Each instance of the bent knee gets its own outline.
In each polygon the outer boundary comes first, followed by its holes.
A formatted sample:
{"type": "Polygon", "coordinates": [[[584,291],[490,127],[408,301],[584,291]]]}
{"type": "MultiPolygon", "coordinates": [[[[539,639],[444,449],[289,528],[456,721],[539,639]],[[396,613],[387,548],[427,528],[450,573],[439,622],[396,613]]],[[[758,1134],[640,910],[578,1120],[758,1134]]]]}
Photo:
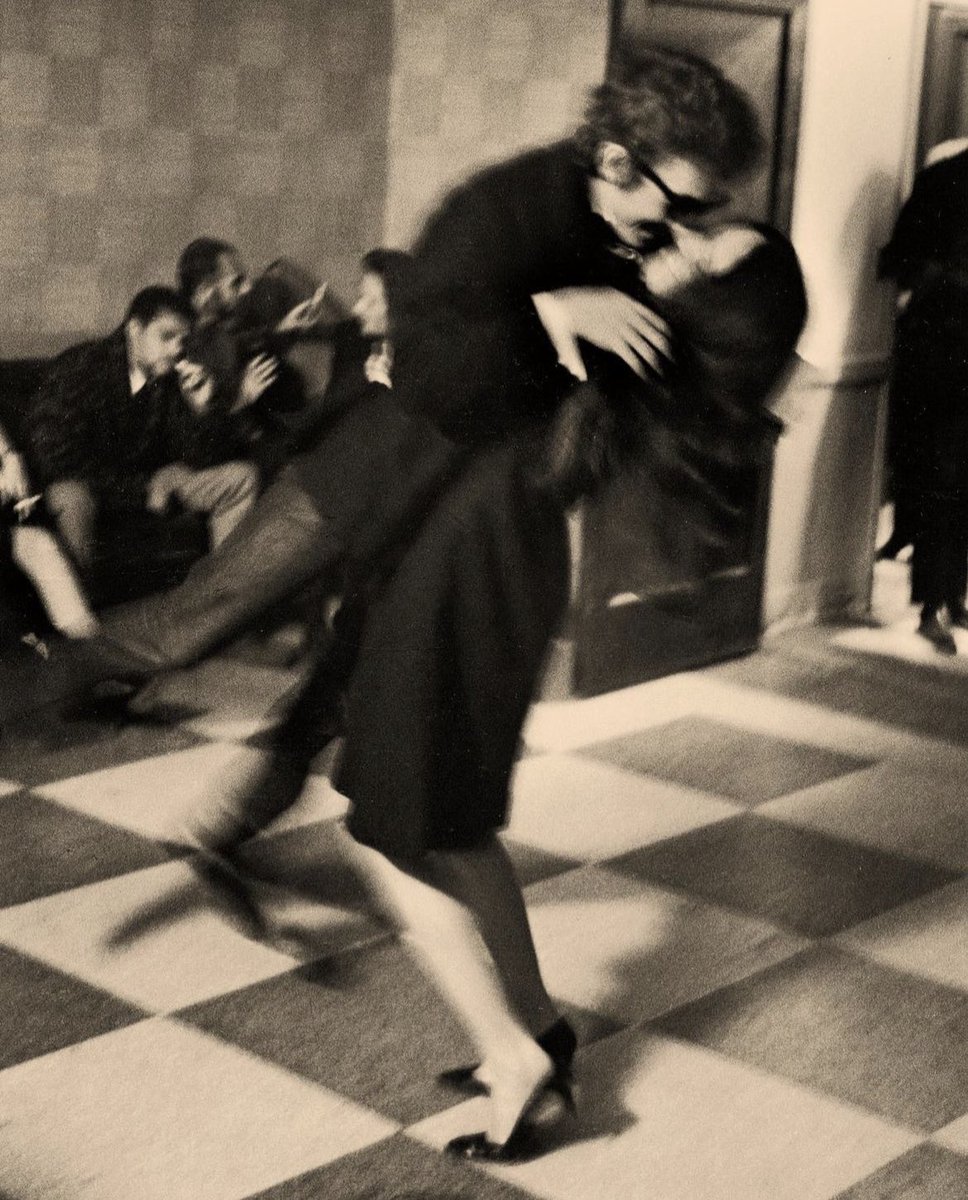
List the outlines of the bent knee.
{"type": "Polygon", "coordinates": [[[96,509],[96,502],[91,486],[84,481],[73,479],[63,479],[51,483],[45,490],[44,497],[48,508],[54,515],[68,511],[89,514],[93,514],[96,509]]]}
{"type": "Polygon", "coordinates": [[[249,498],[254,499],[258,493],[260,484],[260,474],[256,464],[247,460],[233,460],[216,468],[223,486],[223,495],[228,499],[238,501],[249,498]]]}

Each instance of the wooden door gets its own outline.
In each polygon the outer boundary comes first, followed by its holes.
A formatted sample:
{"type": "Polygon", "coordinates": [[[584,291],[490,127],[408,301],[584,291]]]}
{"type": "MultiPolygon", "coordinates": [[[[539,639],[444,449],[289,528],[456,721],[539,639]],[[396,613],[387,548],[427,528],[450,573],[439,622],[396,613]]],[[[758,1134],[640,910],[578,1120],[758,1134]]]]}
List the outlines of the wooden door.
{"type": "MultiPolygon", "coordinates": [[[[694,536],[672,503],[661,501],[649,478],[624,479],[584,510],[574,623],[574,691],[586,696],[743,653],[757,646],[760,634],[763,575],[773,447],[768,438],[759,468],[735,473],[729,492],[743,508],[743,518],[726,544],[699,571],[694,536]]],[[[702,55],[743,87],[758,111],[768,148],[762,167],[735,196],[733,211],[787,229],[789,224],[805,33],[806,0],[617,0],[613,11],[612,62],[621,46],[645,40],[702,55]]]]}

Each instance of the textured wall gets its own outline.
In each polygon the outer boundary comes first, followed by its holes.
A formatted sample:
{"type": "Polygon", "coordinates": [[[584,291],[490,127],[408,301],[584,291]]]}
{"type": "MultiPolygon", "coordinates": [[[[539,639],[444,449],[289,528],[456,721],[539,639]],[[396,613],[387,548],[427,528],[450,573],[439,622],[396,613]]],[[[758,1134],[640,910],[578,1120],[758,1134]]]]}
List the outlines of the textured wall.
{"type": "Polygon", "coordinates": [[[206,232],[236,241],[254,269],[285,252],[349,290],[359,254],[380,240],[384,213],[393,0],[0,0],[0,355],[46,351],[117,323],[132,293],[147,282],[171,280],[178,251],[192,238],[206,232]]]}
{"type": "Polygon", "coordinates": [[[443,191],[483,163],[497,160],[519,148],[549,140],[570,129],[580,112],[587,88],[604,76],[609,24],[609,0],[394,0],[395,40],[389,138],[390,158],[386,219],[386,241],[407,246],[428,209],[443,191]]]}

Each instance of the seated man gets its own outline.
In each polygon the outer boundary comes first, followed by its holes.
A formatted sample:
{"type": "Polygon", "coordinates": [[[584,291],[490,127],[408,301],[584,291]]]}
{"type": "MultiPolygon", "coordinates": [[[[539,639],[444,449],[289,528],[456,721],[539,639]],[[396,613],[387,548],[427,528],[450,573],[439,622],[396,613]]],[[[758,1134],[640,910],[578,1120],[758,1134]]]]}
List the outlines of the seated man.
{"type": "Polygon", "coordinates": [[[172,503],[207,516],[212,547],[219,546],[251,506],[257,494],[258,474],[252,462],[233,460],[241,451],[223,414],[212,403],[212,381],[200,366],[183,359],[184,342],[191,328],[192,310],[176,291],[153,285],[135,295],[123,323],[107,337],[70,348],[53,360],[34,400],[28,427],[29,458],[56,530],[79,568],[97,585],[96,555],[99,520],[105,514],[146,511],[162,514],[172,503]]]}

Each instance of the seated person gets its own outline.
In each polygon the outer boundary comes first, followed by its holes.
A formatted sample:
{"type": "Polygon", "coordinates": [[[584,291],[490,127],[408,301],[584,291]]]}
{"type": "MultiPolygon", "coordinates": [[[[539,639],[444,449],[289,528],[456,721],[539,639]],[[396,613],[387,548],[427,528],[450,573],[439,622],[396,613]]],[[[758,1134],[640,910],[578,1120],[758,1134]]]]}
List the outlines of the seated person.
{"type": "Polygon", "coordinates": [[[97,586],[97,541],[102,515],[143,512],[162,513],[174,504],[207,517],[211,546],[218,547],[255,501],[259,476],[253,463],[241,460],[245,447],[239,445],[225,416],[212,403],[212,382],[201,366],[182,357],[193,314],[183,298],[171,289],[154,285],[136,294],[122,324],[107,337],[72,347],[53,359],[34,399],[26,431],[30,461],[55,528],[78,568],[97,586]]]}
{"type": "MultiPolygon", "coordinates": [[[[454,462],[451,443],[426,422],[413,420],[388,391],[373,350],[387,340],[364,298],[370,292],[387,300],[392,345],[399,294],[406,295],[411,268],[406,254],[383,259],[383,251],[364,259],[363,289],[355,311],[367,335],[331,384],[332,420],[312,449],[299,456],[281,475],[222,549],[198,563],[181,586],[107,612],[95,654],[75,668],[71,661],[36,684],[41,703],[113,674],[143,677],[192,662],[321,573],[377,558],[410,522],[410,509],[424,510],[454,462]]],[[[656,472],[673,503],[695,509],[697,526],[729,519],[716,494],[716,467],[757,456],[762,440],[760,402],[786,363],[802,319],[803,299],[796,259],[785,240],[765,229],[725,225],[675,242],[646,263],[643,282],[679,334],[676,378],[671,387],[624,377],[616,381],[614,403],[602,406],[598,389],[578,389],[551,428],[545,454],[536,456],[535,472],[565,503],[596,490],[622,461],[643,455],[658,464],[656,472]]],[[[583,343],[580,354],[598,369],[602,356],[583,343]]]]}
{"type": "Polygon", "coordinates": [[[178,289],[193,308],[197,320],[188,344],[188,355],[205,367],[215,383],[213,402],[233,421],[266,477],[271,477],[291,452],[288,419],[306,406],[304,380],[284,357],[292,342],[312,328],[319,316],[326,285],[314,290],[306,276],[283,263],[272,264],[254,285],[233,244],[206,236],[190,243],[182,252],[176,270],[178,289]]]}
{"type": "MultiPolygon", "coordinates": [[[[185,580],[175,587],[105,613],[105,638],[149,672],[187,665],[236,634],[275,605],[336,566],[342,554],[343,535],[332,537],[331,530],[339,513],[361,520],[374,502],[373,494],[381,485],[381,457],[389,452],[406,420],[392,400],[392,311],[410,268],[410,256],[398,250],[376,249],[362,257],[359,291],[351,316],[330,330],[334,362],[330,382],[318,407],[317,420],[300,445],[300,451],[259,499],[252,512],[223,546],[193,567],[185,580]]],[[[332,581],[322,578],[323,587],[332,587],[332,581]]]]}
{"type": "Polygon", "coordinates": [[[51,624],[57,631],[70,638],[90,637],[98,630],[98,623],[88,604],[73,567],[50,528],[45,527],[39,495],[31,493],[29,478],[23,458],[15,449],[4,429],[0,426],[0,537],[7,541],[11,559],[33,586],[51,624]]]}

